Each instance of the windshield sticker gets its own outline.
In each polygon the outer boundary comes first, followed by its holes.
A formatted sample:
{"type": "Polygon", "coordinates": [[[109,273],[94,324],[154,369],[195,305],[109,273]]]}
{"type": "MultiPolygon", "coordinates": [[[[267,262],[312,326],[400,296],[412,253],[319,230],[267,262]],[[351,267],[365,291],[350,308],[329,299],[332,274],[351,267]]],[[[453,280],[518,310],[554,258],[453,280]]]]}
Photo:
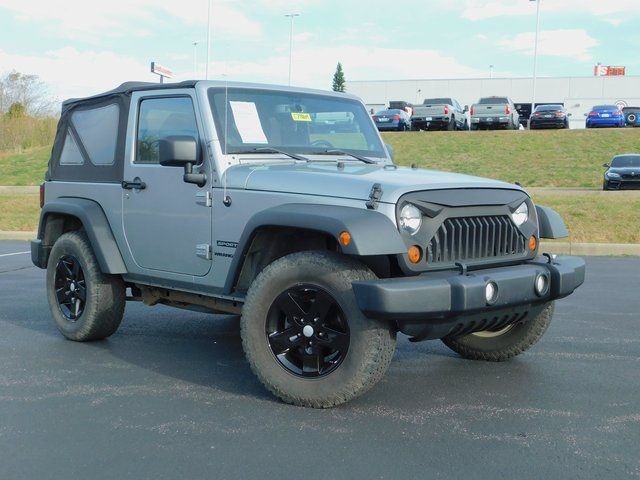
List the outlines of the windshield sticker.
{"type": "Polygon", "coordinates": [[[312,122],[312,119],[310,113],[291,112],[292,119],[297,122],[312,122]]]}
{"type": "Polygon", "coordinates": [[[235,121],[236,128],[241,137],[243,143],[254,144],[269,144],[263,129],[261,123],[255,103],[251,102],[231,101],[230,104],[235,121]]]}

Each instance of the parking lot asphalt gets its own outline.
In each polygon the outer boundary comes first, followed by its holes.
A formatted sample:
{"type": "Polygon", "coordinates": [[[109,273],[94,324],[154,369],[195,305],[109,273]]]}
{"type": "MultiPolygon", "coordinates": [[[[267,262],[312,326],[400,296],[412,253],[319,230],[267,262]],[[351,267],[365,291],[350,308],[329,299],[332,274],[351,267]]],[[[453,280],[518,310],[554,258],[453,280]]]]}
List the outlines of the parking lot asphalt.
{"type": "Polygon", "coordinates": [[[44,272],[31,266],[28,254],[4,255],[28,250],[26,242],[0,242],[0,479],[206,478],[227,479],[381,479],[454,478],[477,479],[623,479],[640,477],[640,258],[588,258],[587,283],[573,295],[557,303],[555,318],[544,339],[529,352],[509,362],[496,364],[462,360],[437,341],[413,344],[400,337],[395,358],[385,379],[368,394],[342,407],[321,411],[284,405],[268,394],[251,372],[243,357],[237,318],[212,316],[167,308],[128,304],[121,329],[107,341],[81,344],[63,340],[53,325],[45,298],[44,272]]]}

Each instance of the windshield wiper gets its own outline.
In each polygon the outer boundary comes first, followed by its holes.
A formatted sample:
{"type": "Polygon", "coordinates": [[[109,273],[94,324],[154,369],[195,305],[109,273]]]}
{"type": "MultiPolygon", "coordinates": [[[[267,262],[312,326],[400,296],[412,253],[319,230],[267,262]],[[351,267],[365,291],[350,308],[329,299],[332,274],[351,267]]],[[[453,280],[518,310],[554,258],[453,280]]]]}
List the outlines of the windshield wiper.
{"type": "Polygon", "coordinates": [[[239,154],[262,153],[276,153],[281,154],[287,156],[296,160],[308,162],[310,161],[308,158],[292,153],[271,147],[259,147],[248,150],[244,150],[236,153],[239,154]]]}
{"type": "Polygon", "coordinates": [[[377,164],[378,162],[356,154],[346,152],[341,150],[335,149],[326,150],[319,152],[315,152],[312,154],[327,155],[340,155],[349,156],[363,162],[367,164],[377,164]]]}

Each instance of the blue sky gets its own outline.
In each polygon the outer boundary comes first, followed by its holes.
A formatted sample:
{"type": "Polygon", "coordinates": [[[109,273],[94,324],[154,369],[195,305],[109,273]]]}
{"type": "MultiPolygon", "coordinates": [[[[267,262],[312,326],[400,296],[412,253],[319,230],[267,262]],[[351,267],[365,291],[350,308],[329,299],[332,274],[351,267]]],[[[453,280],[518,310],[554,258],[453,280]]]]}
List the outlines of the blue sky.
{"type": "MultiPolygon", "coordinates": [[[[293,84],[329,89],[336,62],[342,61],[348,80],[479,77],[488,76],[490,63],[494,65],[494,76],[530,76],[532,69],[533,33],[535,29],[535,2],[527,0],[406,0],[402,2],[346,0],[213,0],[213,27],[210,78],[276,83],[288,82],[289,22],[284,13],[299,12],[294,28],[293,84]]],[[[204,78],[207,0],[111,0],[105,3],[86,0],[0,0],[0,73],[15,70],[39,75],[57,98],[85,95],[108,89],[126,80],[158,80],[148,71],[151,59],[174,69],[178,79],[204,78]],[[194,41],[200,42],[197,47],[197,71],[194,71],[194,41]]],[[[627,74],[640,75],[640,0],[541,0],[541,16],[538,71],[541,76],[590,76],[595,63],[627,66],[627,74]]]]}

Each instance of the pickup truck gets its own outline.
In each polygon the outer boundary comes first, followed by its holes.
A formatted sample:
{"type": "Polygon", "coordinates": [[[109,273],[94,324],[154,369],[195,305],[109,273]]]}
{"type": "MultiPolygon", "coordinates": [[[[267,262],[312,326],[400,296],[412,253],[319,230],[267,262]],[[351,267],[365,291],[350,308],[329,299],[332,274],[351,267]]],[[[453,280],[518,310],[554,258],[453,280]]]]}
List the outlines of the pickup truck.
{"type": "Polygon", "coordinates": [[[513,102],[509,97],[488,97],[480,98],[478,102],[471,106],[470,114],[471,122],[471,130],[486,129],[496,129],[501,128],[511,130],[518,130],[520,125],[519,114],[513,102]]]}
{"type": "Polygon", "coordinates": [[[413,114],[411,118],[412,126],[412,130],[416,131],[433,129],[446,130],[469,130],[466,112],[468,111],[468,107],[462,108],[456,100],[451,98],[432,98],[425,99],[422,105],[415,105],[413,108],[413,114]]]}

